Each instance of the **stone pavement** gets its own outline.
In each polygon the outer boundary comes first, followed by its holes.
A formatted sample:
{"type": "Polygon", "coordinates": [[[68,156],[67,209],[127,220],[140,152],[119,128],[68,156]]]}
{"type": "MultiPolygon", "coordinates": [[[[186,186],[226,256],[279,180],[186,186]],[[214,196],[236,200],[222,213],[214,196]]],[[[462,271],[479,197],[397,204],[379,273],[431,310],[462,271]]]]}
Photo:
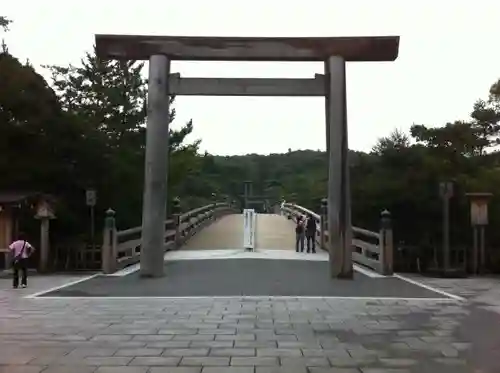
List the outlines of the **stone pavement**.
{"type": "Polygon", "coordinates": [[[499,279],[432,280],[420,280],[466,297],[468,301],[396,300],[316,298],[251,298],[143,299],[129,300],[105,299],[27,299],[22,296],[62,284],[75,278],[60,276],[32,277],[29,289],[11,290],[9,280],[0,280],[0,373],[83,373],[225,373],[330,373],[448,373],[496,373],[500,371],[500,314],[499,279]]]}

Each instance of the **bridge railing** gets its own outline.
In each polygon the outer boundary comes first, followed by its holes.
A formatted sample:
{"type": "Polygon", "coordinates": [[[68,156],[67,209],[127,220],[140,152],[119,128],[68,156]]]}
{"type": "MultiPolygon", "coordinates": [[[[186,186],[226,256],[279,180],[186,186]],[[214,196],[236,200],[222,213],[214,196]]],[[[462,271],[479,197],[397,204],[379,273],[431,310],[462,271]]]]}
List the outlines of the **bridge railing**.
{"type": "MultiPolygon", "coordinates": [[[[390,224],[390,215],[388,211],[383,211],[381,215],[381,227],[379,232],[372,231],[354,226],[352,228],[352,260],[356,263],[363,265],[385,275],[391,275],[393,272],[393,254],[392,231],[390,224]]],[[[302,206],[290,203],[285,203],[282,209],[284,214],[290,216],[295,222],[299,216],[304,218],[310,215],[315,219],[317,228],[315,238],[320,248],[327,251],[329,250],[327,211],[326,204],[322,208],[322,214],[318,214],[302,206]]]]}
{"type": "MultiPolygon", "coordinates": [[[[123,230],[117,230],[115,220],[115,212],[110,209],[106,213],[102,251],[102,269],[104,273],[112,273],[130,265],[136,263],[140,260],[142,237],[142,226],[132,228],[123,230]]],[[[174,250],[182,246],[186,241],[208,225],[224,215],[235,212],[234,207],[228,203],[213,203],[179,214],[173,214],[172,218],[168,219],[164,221],[164,251],[174,250]]]]}

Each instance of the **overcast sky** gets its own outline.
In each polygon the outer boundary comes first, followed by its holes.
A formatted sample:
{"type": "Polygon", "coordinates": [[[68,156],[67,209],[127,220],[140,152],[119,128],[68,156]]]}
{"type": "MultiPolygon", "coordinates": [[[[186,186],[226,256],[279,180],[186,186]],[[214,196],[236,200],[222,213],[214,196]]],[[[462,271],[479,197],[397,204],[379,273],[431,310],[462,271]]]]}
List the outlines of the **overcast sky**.
{"type": "MultiPolygon", "coordinates": [[[[486,98],[490,85],[500,77],[500,0],[413,1],[389,0],[310,0],[306,1],[264,0],[239,1],[219,0],[145,0],[130,2],[114,0],[58,1],[5,1],[0,12],[14,21],[6,40],[12,54],[22,59],[29,58],[33,65],[78,63],[84,52],[92,49],[95,33],[163,35],[228,36],[358,36],[401,35],[399,59],[390,63],[349,63],[347,69],[349,148],[369,151],[379,137],[387,135],[395,128],[407,131],[412,124],[441,125],[449,121],[467,118],[476,99],[486,98]]],[[[325,149],[324,101],[320,98],[178,97],[176,104],[178,118],[174,126],[179,126],[192,117],[195,128],[191,140],[202,139],[202,149],[215,154],[234,154],[284,152],[288,149],[325,149]]],[[[322,63],[250,63],[185,62],[173,64],[173,70],[185,76],[212,77],[310,77],[323,72],[322,63]]]]}

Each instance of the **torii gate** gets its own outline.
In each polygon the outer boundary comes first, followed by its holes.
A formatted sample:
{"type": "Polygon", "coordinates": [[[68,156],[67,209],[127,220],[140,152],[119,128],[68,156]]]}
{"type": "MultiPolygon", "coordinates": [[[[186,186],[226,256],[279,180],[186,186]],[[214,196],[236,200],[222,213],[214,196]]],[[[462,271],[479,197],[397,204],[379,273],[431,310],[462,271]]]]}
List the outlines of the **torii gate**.
{"type": "Polygon", "coordinates": [[[328,230],[330,241],[329,263],[331,277],[352,278],[353,274],[351,252],[351,220],[346,107],[346,80],[345,67],[347,61],[394,61],[398,56],[399,36],[368,37],[333,37],[285,38],[145,36],[133,35],[96,35],[96,46],[97,56],[104,59],[133,60],[149,60],[148,112],[147,124],[144,197],[143,206],[142,241],[140,272],[142,277],[159,277],[163,275],[163,248],[164,220],[166,215],[169,129],[169,95],[278,96],[325,96],[327,150],[329,162],[328,171],[328,230]],[[268,61],[324,61],[325,75],[317,75],[312,79],[183,78],[178,74],[170,74],[171,60],[268,61]]]}

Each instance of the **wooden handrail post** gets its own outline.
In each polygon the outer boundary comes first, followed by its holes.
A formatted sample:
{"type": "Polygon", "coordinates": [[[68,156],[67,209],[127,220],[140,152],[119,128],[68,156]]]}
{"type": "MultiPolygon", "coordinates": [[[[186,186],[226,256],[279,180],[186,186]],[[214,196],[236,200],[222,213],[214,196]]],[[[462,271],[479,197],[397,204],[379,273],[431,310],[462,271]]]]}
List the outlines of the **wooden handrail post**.
{"type": "Polygon", "coordinates": [[[382,265],[382,275],[393,275],[393,232],[392,228],[391,215],[388,210],[381,211],[381,217],[380,240],[379,244],[380,248],[380,257],[379,259],[382,265]]]}
{"type": "Polygon", "coordinates": [[[116,268],[117,260],[117,235],[116,228],[115,211],[111,209],[106,210],[106,215],[103,233],[103,242],[101,254],[102,258],[101,260],[103,272],[107,274],[115,272],[116,268]]]}
{"type": "Polygon", "coordinates": [[[175,227],[175,231],[174,244],[175,248],[178,248],[180,246],[181,242],[182,234],[181,225],[180,214],[178,213],[174,213],[172,217],[173,217],[173,219],[175,227]]]}
{"type": "Polygon", "coordinates": [[[326,233],[328,228],[327,226],[328,208],[328,201],[325,197],[321,201],[321,208],[320,229],[320,248],[327,251],[326,233]]]}
{"type": "Polygon", "coordinates": [[[174,222],[175,230],[174,243],[174,247],[177,248],[180,246],[182,237],[181,222],[181,202],[179,197],[177,197],[173,199],[172,210],[172,217],[174,222]]]}
{"type": "Polygon", "coordinates": [[[212,193],[212,201],[210,215],[211,220],[215,221],[216,219],[216,215],[215,211],[217,203],[216,197],[217,199],[217,195],[216,193],[212,193]]]}

